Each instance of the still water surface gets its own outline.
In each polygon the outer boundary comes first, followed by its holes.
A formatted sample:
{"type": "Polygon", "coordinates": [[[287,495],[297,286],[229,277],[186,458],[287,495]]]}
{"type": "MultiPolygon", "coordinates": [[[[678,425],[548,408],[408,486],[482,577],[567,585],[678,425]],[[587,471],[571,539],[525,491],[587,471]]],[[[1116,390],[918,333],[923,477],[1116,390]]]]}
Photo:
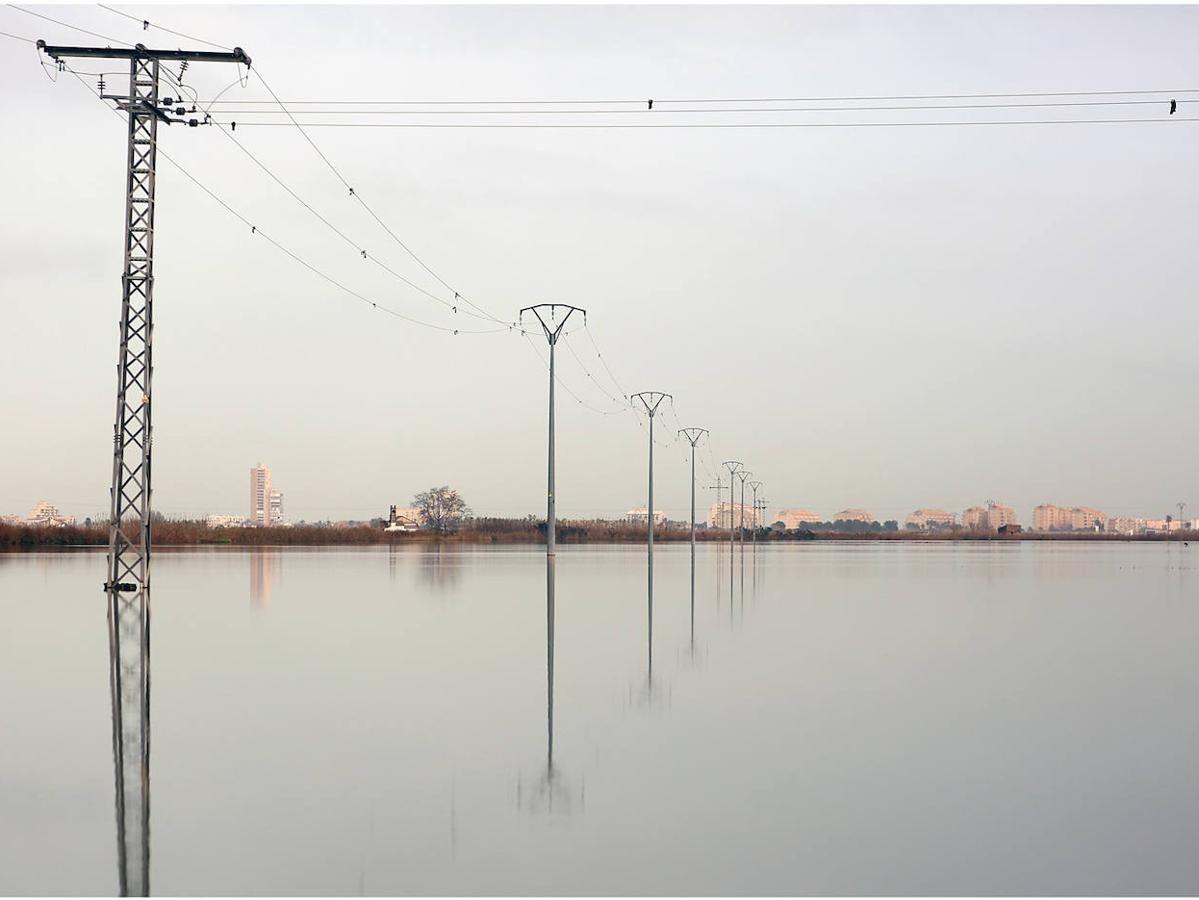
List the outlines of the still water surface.
{"type": "MultiPolygon", "coordinates": [[[[110,894],[147,887],[154,894],[814,894],[1199,893],[1199,586],[1195,550],[1167,544],[860,544],[729,549],[701,544],[692,570],[687,546],[657,546],[651,612],[644,547],[563,547],[556,566],[552,647],[547,645],[547,578],[543,548],[401,548],[159,552],[154,562],[150,728],[119,745],[128,779],[116,765],[102,553],[0,554],[0,894],[110,894]],[[148,748],[146,769],[131,757],[148,748]]],[[[122,695],[139,694],[134,656],[122,695]]]]}

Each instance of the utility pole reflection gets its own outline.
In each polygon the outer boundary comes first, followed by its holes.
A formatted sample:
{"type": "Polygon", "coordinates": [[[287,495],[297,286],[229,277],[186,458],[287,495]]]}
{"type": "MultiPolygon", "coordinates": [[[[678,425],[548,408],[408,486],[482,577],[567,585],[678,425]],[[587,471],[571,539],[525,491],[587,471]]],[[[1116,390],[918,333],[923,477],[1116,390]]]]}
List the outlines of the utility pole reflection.
{"type": "Polygon", "coordinates": [[[546,563],[546,675],[547,679],[546,730],[547,751],[545,767],[531,791],[526,791],[522,779],[518,778],[517,787],[517,806],[531,813],[572,814],[576,803],[581,810],[585,792],[581,786],[577,791],[565,781],[554,763],[554,655],[555,620],[556,556],[549,556],[546,563]]]}
{"type": "Polygon", "coordinates": [[[108,625],[113,736],[119,891],[121,896],[149,896],[149,836],[150,798],[149,764],[150,746],[150,596],[148,588],[138,591],[108,591],[108,625]]]}

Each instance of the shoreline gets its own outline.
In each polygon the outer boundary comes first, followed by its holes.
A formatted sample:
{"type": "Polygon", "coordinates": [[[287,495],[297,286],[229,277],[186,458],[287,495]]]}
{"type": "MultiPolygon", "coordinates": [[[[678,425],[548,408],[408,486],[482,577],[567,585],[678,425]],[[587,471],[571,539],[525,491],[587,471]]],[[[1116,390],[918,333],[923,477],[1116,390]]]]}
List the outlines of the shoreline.
{"type": "MultiPolygon", "coordinates": [[[[155,548],[227,547],[418,546],[462,545],[471,546],[519,545],[545,546],[544,524],[520,520],[489,520],[486,524],[470,525],[449,535],[426,532],[385,532],[378,528],[310,526],[255,528],[209,528],[202,523],[165,521],[153,526],[155,548]]],[[[798,531],[779,532],[762,529],[757,532],[757,541],[766,544],[862,542],[952,543],[1065,542],[1090,543],[1188,543],[1199,538],[1199,532],[1194,531],[1132,535],[1082,532],[1022,532],[1015,534],[954,531],[930,533],[895,531],[864,532],[798,531]]],[[[49,527],[0,524],[0,551],[79,548],[105,548],[109,545],[107,525],[49,527]]],[[[575,521],[558,524],[559,545],[646,545],[646,534],[642,526],[575,521]]],[[[655,531],[654,543],[689,543],[691,532],[686,528],[665,528],[655,531]]],[[[696,543],[725,543],[729,541],[728,531],[696,530],[696,543]]],[[[752,543],[751,533],[745,533],[746,543],[752,543]]]]}

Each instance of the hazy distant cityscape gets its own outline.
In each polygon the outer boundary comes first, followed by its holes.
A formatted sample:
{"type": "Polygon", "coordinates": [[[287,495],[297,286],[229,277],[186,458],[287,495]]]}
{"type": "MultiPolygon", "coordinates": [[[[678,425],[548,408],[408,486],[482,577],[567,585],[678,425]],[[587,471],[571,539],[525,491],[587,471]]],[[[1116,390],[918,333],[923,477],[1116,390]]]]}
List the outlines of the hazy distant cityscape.
{"type": "MultiPolygon", "coordinates": [[[[902,519],[879,519],[868,509],[848,507],[827,515],[806,508],[786,507],[770,512],[761,504],[718,501],[710,505],[705,516],[696,515],[698,528],[798,530],[862,533],[881,531],[927,533],[953,532],[1011,534],[1027,531],[1042,533],[1103,533],[1123,535],[1160,534],[1199,530],[1199,519],[1185,519],[1186,504],[1178,504],[1178,515],[1170,513],[1160,517],[1111,516],[1098,508],[1044,503],[1033,508],[1030,518],[1022,521],[1013,507],[990,500],[957,513],[938,508],[918,508],[902,519]]],[[[284,514],[284,494],[273,485],[271,468],[260,462],[249,469],[249,500],[246,513],[211,513],[195,517],[210,528],[287,527],[292,524],[284,514]]],[[[391,532],[413,532],[429,526],[419,505],[392,503],[386,513],[364,519],[328,520],[298,524],[332,527],[378,527],[391,532]]],[[[24,516],[0,513],[0,524],[54,528],[78,524],[75,516],[61,512],[55,504],[41,500],[24,516]]],[[[616,517],[587,519],[615,524],[647,524],[647,507],[637,506],[616,517]]],[[[688,526],[687,519],[671,518],[664,510],[654,509],[654,522],[660,526],[688,526]]]]}

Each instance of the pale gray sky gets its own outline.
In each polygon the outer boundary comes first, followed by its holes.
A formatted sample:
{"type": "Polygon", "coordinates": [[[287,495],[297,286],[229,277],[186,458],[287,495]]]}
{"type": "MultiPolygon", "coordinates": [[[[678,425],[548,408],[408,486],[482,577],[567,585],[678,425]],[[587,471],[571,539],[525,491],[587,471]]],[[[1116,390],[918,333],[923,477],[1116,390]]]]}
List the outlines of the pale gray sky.
{"type": "MultiPolygon", "coordinates": [[[[941,128],[573,130],[314,129],[313,138],[389,225],[461,292],[505,318],[529,303],[559,301],[587,307],[594,336],[624,388],[672,391],[682,423],[711,428],[714,458],[737,457],[762,478],[771,506],[866,507],[883,520],[925,505],[957,510],[989,498],[1014,505],[1025,522],[1039,501],[1098,506],[1113,514],[1165,515],[1179,499],[1199,505],[1195,464],[1196,307],[1197,124],[941,128]]],[[[458,486],[479,514],[544,512],[546,371],[519,337],[436,334],[362,307],[279,254],[165,163],[159,165],[155,355],[155,502],[166,513],[245,512],[249,466],[268,462],[292,519],[368,517],[434,483],[458,486]]],[[[1194,88],[1199,11],[1192,7],[438,7],[119,7],[189,34],[243,47],[283,99],[386,99],[755,97],[1194,88]]],[[[29,47],[0,38],[3,171],[0,361],[0,512],[24,512],[41,498],[83,517],[107,510],[120,284],[125,127],[66,73],[52,84],[29,47]]],[[[160,146],[262,228],[349,285],[412,315],[444,323],[453,316],[360,259],[299,207],[215,129],[169,128],[160,146]]],[[[614,515],[644,501],[646,438],[631,416],[597,416],[559,392],[559,515],[614,515]]],[[[238,138],[334,223],[401,273],[436,287],[360,208],[294,128],[238,129],[238,138]]],[[[38,7],[42,12],[126,41],[179,45],[96,7],[38,7]]],[[[688,479],[680,449],[658,451],[658,506],[685,517],[688,479]]],[[[3,7],[0,30],[64,44],[92,39],[3,7]]],[[[608,404],[563,348],[559,367],[565,382],[595,406],[608,404]]],[[[208,98],[233,79],[229,67],[194,65],[186,77],[208,98]]],[[[599,380],[605,376],[582,332],[570,339],[599,380]]],[[[1101,109],[1091,116],[1164,115],[1164,109],[1101,109]]],[[[225,98],[267,96],[256,82],[225,98]]]]}

